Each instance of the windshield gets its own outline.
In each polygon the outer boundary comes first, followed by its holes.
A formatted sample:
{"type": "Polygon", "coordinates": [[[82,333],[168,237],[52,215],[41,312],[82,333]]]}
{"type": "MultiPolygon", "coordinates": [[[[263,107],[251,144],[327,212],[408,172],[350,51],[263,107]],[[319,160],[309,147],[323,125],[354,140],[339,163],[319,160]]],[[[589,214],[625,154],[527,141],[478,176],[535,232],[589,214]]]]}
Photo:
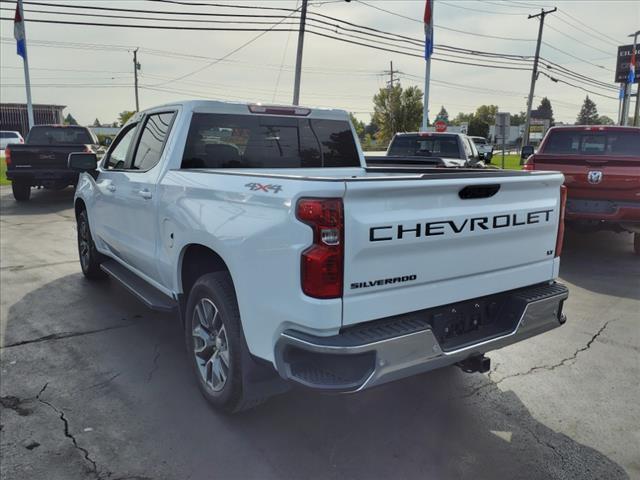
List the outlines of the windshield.
{"type": "Polygon", "coordinates": [[[420,135],[403,135],[395,137],[390,146],[388,156],[425,156],[430,157],[461,158],[457,136],[451,135],[430,135],[426,136],[420,135]]]}
{"type": "Polygon", "coordinates": [[[329,167],[360,167],[360,161],[354,138],[349,123],[345,121],[286,117],[277,117],[265,115],[240,115],[195,113],[192,119],[183,157],[182,168],[306,168],[329,167]]]}
{"type": "Polygon", "coordinates": [[[549,154],[566,154],[601,155],[640,156],[640,130],[622,131],[567,131],[557,130],[549,132],[549,137],[546,141],[542,153],[549,154]]]}
{"type": "Polygon", "coordinates": [[[88,130],[83,127],[66,127],[62,126],[58,127],[44,126],[40,127],[36,126],[29,131],[27,144],[53,145],[84,144],[92,144],[96,143],[88,130]]]}

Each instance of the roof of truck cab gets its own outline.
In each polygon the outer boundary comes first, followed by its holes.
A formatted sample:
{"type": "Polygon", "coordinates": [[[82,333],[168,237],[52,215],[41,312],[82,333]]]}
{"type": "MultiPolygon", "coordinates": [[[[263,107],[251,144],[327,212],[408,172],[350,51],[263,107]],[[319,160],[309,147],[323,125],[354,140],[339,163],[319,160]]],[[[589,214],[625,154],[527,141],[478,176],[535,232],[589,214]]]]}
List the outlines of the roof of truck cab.
{"type": "MultiPolygon", "coordinates": [[[[281,109],[293,108],[302,109],[310,109],[309,115],[300,115],[300,118],[309,117],[313,118],[344,119],[349,116],[345,110],[324,108],[309,106],[299,106],[267,103],[247,102],[233,102],[217,100],[187,100],[189,101],[174,102],[156,106],[148,109],[140,113],[155,111],[159,109],[181,107],[187,110],[197,113],[247,114],[251,113],[248,108],[253,105],[258,105],[266,107],[277,107],[281,109]]],[[[256,113],[257,116],[262,113],[256,113]]],[[[283,116],[291,116],[289,115],[280,115],[283,116]]]]}
{"type": "Polygon", "coordinates": [[[568,131],[640,131],[640,127],[631,126],[609,125],[562,125],[558,126],[550,127],[549,131],[561,130],[568,131]]]}

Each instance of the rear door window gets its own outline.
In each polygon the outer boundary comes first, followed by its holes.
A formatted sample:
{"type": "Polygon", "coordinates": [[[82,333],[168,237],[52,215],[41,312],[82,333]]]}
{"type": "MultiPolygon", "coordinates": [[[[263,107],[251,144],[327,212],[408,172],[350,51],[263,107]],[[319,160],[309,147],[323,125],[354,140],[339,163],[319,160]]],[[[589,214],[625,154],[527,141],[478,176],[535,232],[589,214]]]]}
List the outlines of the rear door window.
{"type": "Polygon", "coordinates": [[[133,170],[147,171],[154,167],[159,161],[161,157],[168,134],[172,124],[176,112],[164,112],[162,113],[152,114],[147,117],[134,155],[132,164],[130,168],[133,170]]]}
{"type": "Polygon", "coordinates": [[[243,115],[196,113],[193,115],[183,157],[182,168],[295,168],[348,167],[361,166],[355,141],[348,121],[314,119],[263,115],[243,115]]]}

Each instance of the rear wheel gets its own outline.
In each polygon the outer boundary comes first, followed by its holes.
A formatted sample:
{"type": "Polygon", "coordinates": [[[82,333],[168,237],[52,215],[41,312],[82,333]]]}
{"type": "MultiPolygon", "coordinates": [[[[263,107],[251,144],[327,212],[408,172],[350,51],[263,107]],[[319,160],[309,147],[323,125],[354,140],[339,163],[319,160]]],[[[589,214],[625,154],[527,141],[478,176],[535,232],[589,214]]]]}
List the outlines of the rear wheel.
{"type": "Polygon", "coordinates": [[[19,202],[28,201],[30,197],[31,186],[27,183],[12,181],[12,190],[15,200],[19,202]]]}
{"type": "Polygon", "coordinates": [[[83,274],[90,280],[97,280],[106,278],[106,273],[99,267],[104,258],[96,249],[92,238],[88,220],[88,216],[86,210],[82,210],[77,216],[77,237],[80,262],[83,274]]]}
{"type": "Polygon", "coordinates": [[[254,406],[258,403],[246,401],[243,390],[242,341],[240,317],[233,285],[229,274],[225,272],[217,272],[204,275],[197,280],[189,294],[185,325],[185,340],[187,349],[200,391],[207,401],[217,409],[230,413],[240,411],[254,406]]]}
{"type": "Polygon", "coordinates": [[[640,255],[640,233],[634,233],[634,251],[636,255],[640,255]]]}

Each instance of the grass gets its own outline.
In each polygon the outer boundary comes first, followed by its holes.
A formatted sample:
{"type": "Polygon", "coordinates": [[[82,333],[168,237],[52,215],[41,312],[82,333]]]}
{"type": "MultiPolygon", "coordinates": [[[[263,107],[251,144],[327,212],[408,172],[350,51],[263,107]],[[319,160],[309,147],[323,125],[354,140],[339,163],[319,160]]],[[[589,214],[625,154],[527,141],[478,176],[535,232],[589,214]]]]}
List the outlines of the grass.
{"type": "Polygon", "coordinates": [[[0,185],[10,185],[11,183],[6,177],[6,166],[4,158],[4,153],[3,153],[1,154],[0,155],[0,185]]]}
{"type": "MultiPolygon", "coordinates": [[[[505,157],[505,169],[519,170],[522,168],[520,164],[520,155],[512,154],[506,154],[505,157]]],[[[495,166],[502,166],[502,154],[495,154],[491,160],[491,164],[495,166]]]]}

